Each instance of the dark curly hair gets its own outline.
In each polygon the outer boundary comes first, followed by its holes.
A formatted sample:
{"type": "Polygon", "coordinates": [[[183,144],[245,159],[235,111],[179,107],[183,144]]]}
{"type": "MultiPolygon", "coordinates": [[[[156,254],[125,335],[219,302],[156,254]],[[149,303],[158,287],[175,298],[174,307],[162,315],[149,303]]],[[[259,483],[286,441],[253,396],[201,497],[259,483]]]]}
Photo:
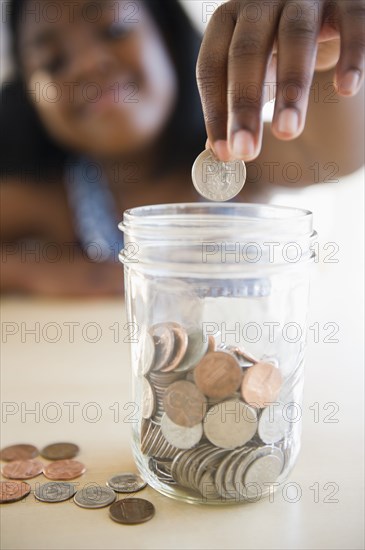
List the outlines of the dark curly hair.
{"type": "MultiPolygon", "coordinates": [[[[9,24],[11,33],[11,50],[15,68],[11,81],[3,83],[0,94],[0,126],[2,130],[0,138],[0,176],[11,174],[16,177],[26,173],[34,176],[34,180],[50,182],[52,174],[61,174],[67,158],[75,153],[66,149],[55,141],[45,130],[28,95],[22,73],[19,52],[19,24],[22,10],[27,0],[10,0],[9,24]]],[[[159,29],[168,49],[176,69],[179,88],[177,104],[162,139],[164,153],[156,172],[160,174],[178,165],[190,166],[198,153],[204,147],[205,131],[200,100],[195,78],[195,67],[201,41],[200,33],[195,29],[189,18],[177,0],[143,0],[159,29]]]]}

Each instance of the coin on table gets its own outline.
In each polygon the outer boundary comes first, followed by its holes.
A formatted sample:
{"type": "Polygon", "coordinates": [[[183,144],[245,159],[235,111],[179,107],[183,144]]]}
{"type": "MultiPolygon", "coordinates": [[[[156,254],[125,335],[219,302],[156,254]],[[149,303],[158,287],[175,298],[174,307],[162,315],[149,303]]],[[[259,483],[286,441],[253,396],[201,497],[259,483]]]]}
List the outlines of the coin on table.
{"type": "Polygon", "coordinates": [[[258,408],[264,408],[270,403],[274,403],[278,396],[282,385],[282,376],[279,369],[272,364],[272,363],[260,361],[248,369],[247,368],[242,381],[241,392],[243,399],[248,403],[258,408]]]}
{"type": "Polygon", "coordinates": [[[3,448],[0,452],[0,460],[5,461],[25,460],[29,459],[33,459],[39,455],[39,450],[35,446],[27,444],[17,444],[13,445],[3,448]]]}
{"type": "Polygon", "coordinates": [[[145,522],[153,518],[155,514],[155,509],[152,503],[144,499],[138,498],[133,498],[129,497],[116,502],[110,507],[109,512],[111,519],[119,523],[128,524],[136,524],[145,522]]]}
{"type": "Polygon", "coordinates": [[[170,444],[179,449],[189,449],[196,445],[200,440],[203,434],[203,427],[201,422],[192,427],[188,427],[180,426],[175,423],[164,413],[161,420],[161,430],[164,437],[170,444]]]}
{"type": "Polygon", "coordinates": [[[48,445],[41,450],[40,453],[43,457],[49,460],[56,460],[69,459],[74,458],[78,454],[80,449],[76,444],[60,442],[61,443],[55,443],[48,445]]]}
{"type": "Polygon", "coordinates": [[[179,324],[175,322],[170,322],[166,324],[169,328],[171,328],[174,334],[175,338],[175,342],[172,357],[169,363],[161,369],[161,372],[169,372],[175,369],[181,362],[186,352],[188,345],[188,335],[185,329],[179,324]]]}
{"type": "Polygon", "coordinates": [[[172,358],[174,350],[175,342],[175,336],[172,328],[167,325],[168,324],[160,323],[155,325],[150,328],[150,333],[153,337],[155,348],[155,352],[154,363],[152,368],[156,371],[160,371],[163,367],[167,366],[172,358]]]}
{"type": "Polygon", "coordinates": [[[115,475],[109,479],[106,483],[108,487],[119,493],[133,493],[141,490],[146,487],[147,484],[144,480],[139,474],[131,473],[121,473],[115,475]]]}
{"type": "Polygon", "coordinates": [[[188,427],[192,427],[202,422],[207,409],[207,401],[205,397],[197,387],[192,383],[184,380],[175,382],[168,387],[165,392],[163,398],[163,404],[167,415],[176,425],[188,427]]]}
{"type": "Polygon", "coordinates": [[[236,399],[232,399],[224,401],[213,406],[208,412],[204,420],[204,432],[206,437],[212,444],[222,448],[231,449],[242,446],[253,438],[257,428],[257,414],[255,409],[236,399]]]}
{"type": "Polygon", "coordinates": [[[71,498],[76,492],[76,487],[74,484],[65,482],[48,482],[43,484],[35,486],[34,495],[37,500],[49,503],[63,502],[71,498]]]}
{"type": "Polygon", "coordinates": [[[74,502],[79,506],[83,508],[93,509],[106,507],[114,502],[116,498],[116,493],[112,489],[108,487],[94,486],[87,486],[77,492],[74,497],[74,502]]]}
{"type": "Polygon", "coordinates": [[[211,352],[206,354],[196,367],[194,373],[194,377],[195,383],[204,395],[217,399],[223,399],[230,396],[236,391],[240,384],[242,379],[242,372],[237,360],[231,354],[221,351],[211,352]]]}
{"type": "Polygon", "coordinates": [[[54,480],[70,480],[78,477],[83,474],[86,470],[85,466],[81,462],[71,459],[62,460],[56,461],[45,466],[43,470],[44,475],[48,478],[54,480]]]}
{"type": "Polygon", "coordinates": [[[192,178],[194,186],[199,193],[204,197],[213,201],[226,201],[232,199],[240,192],[244,185],[246,178],[246,168],[243,160],[237,160],[226,162],[218,160],[210,149],[205,149],[196,159],[192,168],[192,178]]]}
{"type": "Polygon", "coordinates": [[[10,462],[4,465],[1,470],[2,474],[6,477],[12,479],[30,479],[37,476],[42,473],[44,465],[40,461],[32,459],[28,460],[19,460],[10,462]]]}
{"type": "Polygon", "coordinates": [[[0,503],[9,503],[18,501],[22,499],[27,496],[31,492],[31,488],[29,484],[25,482],[5,481],[0,481],[0,503]]]}

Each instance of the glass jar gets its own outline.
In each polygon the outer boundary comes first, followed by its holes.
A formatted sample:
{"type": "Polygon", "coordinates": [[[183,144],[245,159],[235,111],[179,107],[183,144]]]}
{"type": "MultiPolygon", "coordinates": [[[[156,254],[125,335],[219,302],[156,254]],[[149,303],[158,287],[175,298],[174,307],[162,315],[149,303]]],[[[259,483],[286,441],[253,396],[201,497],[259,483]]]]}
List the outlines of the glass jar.
{"type": "Polygon", "coordinates": [[[119,227],[124,233],[124,248],[119,256],[124,266],[127,316],[131,329],[131,356],[133,376],[133,399],[137,406],[138,420],[133,426],[133,451],[138,467],[148,483],[163,494],[194,503],[229,504],[258,500],[280,486],[293,468],[300,446],[303,369],[309,289],[310,267],[314,257],[312,243],[315,236],[311,212],[292,208],[240,203],[190,203],[140,207],[126,211],[119,227]]]}

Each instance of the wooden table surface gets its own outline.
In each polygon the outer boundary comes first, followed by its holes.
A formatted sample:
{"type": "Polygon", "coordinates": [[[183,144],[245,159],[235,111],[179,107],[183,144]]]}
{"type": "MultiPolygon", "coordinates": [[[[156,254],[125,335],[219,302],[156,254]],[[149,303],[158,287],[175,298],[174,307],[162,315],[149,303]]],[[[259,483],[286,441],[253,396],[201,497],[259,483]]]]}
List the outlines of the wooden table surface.
{"type": "MultiPolygon", "coordinates": [[[[363,548],[363,352],[362,299],[361,234],[362,207],[359,199],[343,220],[343,202],[340,189],[331,206],[332,218],[325,223],[324,237],[339,244],[338,263],[318,262],[313,280],[309,324],[319,323],[319,339],[317,343],[314,330],[309,331],[303,416],[303,443],[299,460],[287,483],[274,495],[273,502],[267,499],[254,504],[224,507],[196,506],[174,501],[147,487],[139,495],[152,501],[156,508],[156,517],[146,524],[131,526],[118,525],[109,519],[107,509],[87,510],[79,508],[71,501],[54,504],[38,503],[32,494],[23,501],[1,506],[1,549],[7,549],[196,549],[352,549],[363,548]],[[325,342],[329,332],[324,326],[329,322],[339,324],[338,343],[325,342]]],[[[77,480],[80,488],[89,483],[104,483],[113,473],[136,470],[130,448],[130,421],[132,414],[130,383],[129,348],[123,341],[126,335],[123,300],[72,301],[8,298],[2,301],[1,392],[2,403],[1,446],[26,441],[39,446],[58,441],[74,441],[81,447],[80,459],[87,467],[87,473],[77,480]]],[[[328,205],[324,199],[317,208],[318,220],[328,205]]],[[[30,481],[32,487],[45,480],[40,476],[30,481]]],[[[350,187],[361,195],[359,183],[349,183],[350,187]]]]}

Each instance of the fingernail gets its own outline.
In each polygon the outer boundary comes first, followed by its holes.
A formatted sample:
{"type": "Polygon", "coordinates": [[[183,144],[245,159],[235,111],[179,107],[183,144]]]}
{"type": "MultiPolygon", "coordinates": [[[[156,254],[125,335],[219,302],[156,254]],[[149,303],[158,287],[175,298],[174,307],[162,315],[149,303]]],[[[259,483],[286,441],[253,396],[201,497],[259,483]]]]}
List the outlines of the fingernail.
{"type": "Polygon", "coordinates": [[[278,117],[277,128],[280,133],[287,134],[297,134],[299,126],[299,121],[298,112],[294,109],[288,108],[281,111],[278,117]]]}
{"type": "Polygon", "coordinates": [[[205,143],[205,149],[209,149],[210,147],[210,145],[209,138],[208,138],[205,143]]]}
{"type": "Polygon", "coordinates": [[[339,84],[339,91],[344,94],[352,95],[356,92],[360,81],[360,71],[350,70],[345,75],[342,79],[339,84]]]}
{"type": "Polygon", "coordinates": [[[245,130],[241,130],[236,132],[234,136],[233,143],[232,152],[235,158],[241,159],[245,159],[253,157],[255,153],[255,147],[253,137],[251,133],[245,130]]]}
{"type": "Polygon", "coordinates": [[[218,140],[214,142],[214,144],[213,148],[215,153],[218,157],[221,160],[226,162],[230,160],[230,154],[228,149],[228,145],[226,140],[218,140]]]}

